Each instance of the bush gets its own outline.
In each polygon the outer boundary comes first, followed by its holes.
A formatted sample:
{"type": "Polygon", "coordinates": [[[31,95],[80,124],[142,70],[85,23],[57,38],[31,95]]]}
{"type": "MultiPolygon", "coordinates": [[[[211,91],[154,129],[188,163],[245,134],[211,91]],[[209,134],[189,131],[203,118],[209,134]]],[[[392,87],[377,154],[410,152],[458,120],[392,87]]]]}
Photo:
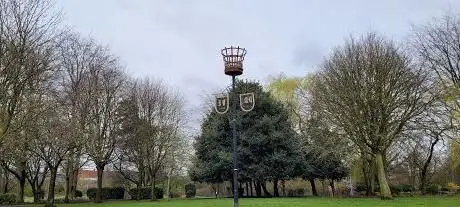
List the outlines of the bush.
{"type": "MultiPolygon", "coordinates": [[[[152,199],[151,192],[151,187],[146,187],[142,188],[139,188],[140,192],[140,200],[145,199],[152,199]]],[[[132,200],[137,200],[138,198],[138,189],[136,188],[131,188],[128,193],[131,197],[132,200]]],[[[158,199],[162,199],[164,195],[163,194],[163,189],[159,188],[156,187],[154,191],[157,200],[158,199]]]]}
{"type": "Polygon", "coordinates": [[[0,204],[12,204],[17,202],[17,196],[15,194],[7,193],[5,194],[0,195],[0,204]]]}
{"type": "Polygon", "coordinates": [[[170,192],[170,193],[169,197],[172,198],[180,198],[181,196],[181,194],[177,192],[170,192]]]}
{"type": "Polygon", "coordinates": [[[415,188],[414,187],[414,186],[407,184],[401,184],[400,186],[401,192],[413,192],[415,188]]]}
{"type": "Polygon", "coordinates": [[[295,191],[297,196],[301,196],[301,197],[305,195],[305,190],[302,188],[297,188],[295,191]]]}
{"type": "Polygon", "coordinates": [[[83,197],[83,195],[82,191],[78,190],[77,191],[76,189],[75,194],[74,196],[78,198],[83,197]]]}
{"type": "MultiPolygon", "coordinates": [[[[122,187],[115,187],[111,188],[102,188],[102,198],[103,200],[112,199],[123,199],[124,197],[124,193],[125,189],[122,187]]],[[[96,197],[96,193],[97,189],[95,188],[89,188],[86,193],[89,199],[94,200],[96,197]]]]}
{"type": "Polygon", "coordinates": [[[456,192],[460,191],[460,185],[458,185],[454,183],[450,182],[449,184],[448,182],[447,190],[452,192],[456,192]]]}
{"type": "Polygon", "coordinates": [[[402,188],[401,185],[390,185],[389,188],[390,186],[390,190],[393,195],[398,195],[402,192],[402,188]]]}
{"type": "Polygon", "coordinates": [[[196,188],[195,184],[190,183],[190,184],[185,185],[185,193],[187,198],[190,198],[195,197],[196,193],[196,188]]]}
{"type": "Polygon", "coordinates": [[[352,186],[354,187],[354,191],[357,192],[366,192],[367,188],[366,185],[362,184],[357,184],[356,186],[352,186]]]}
{"type": "Polygon", "coordinates": [[[439,194],[440,189],[438,185],[430,185],[426,188],[426,192],[429,194],[430,194],[434,195],[439,194]]]}
{"type": "Polygon", "coordinates": [[[306,191],[302,188],[299,188],[295,189],[288,189],[287,192],[287,196],[290,197],[300,197],[304,196],[305,192],[306,191]]]}

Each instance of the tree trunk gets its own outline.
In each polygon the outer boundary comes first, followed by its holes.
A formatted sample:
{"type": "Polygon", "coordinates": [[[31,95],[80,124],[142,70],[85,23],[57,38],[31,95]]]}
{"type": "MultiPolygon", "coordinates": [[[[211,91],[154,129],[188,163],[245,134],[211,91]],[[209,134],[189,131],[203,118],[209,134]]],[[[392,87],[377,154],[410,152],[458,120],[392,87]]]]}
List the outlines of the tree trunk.
{"type": "Polygon", "coordinates": [[[327,190],[326,188],[324,179],[321,179],[322,194],[324,196],[326,196],[328,191],[327,190]]]}
{"type": "Polygon", "coordinates": [[[4,177],[5,181],[3,187],[3,193],[8,193],[9,183],[9,174],[7,170],[5,169],[3,169],[4,177]]]}
{"type": "Polygon", "coordinates": [[[96,194],[95,203],[101,203],[102,201],[102,188],[103,174],[105,165],[98,165],[96,166],[97,172],[97,187],[96,194]]]}
{"type": "Polygon", "coordinates": [[[69,203],[69,198],[71,191],[71,179],[73,171],[72,172],[71,165],[72,165],[70,161],[67,162],[65,173],[66,177],[65,195],[64,202],[65,203],[69,203]]]}
{"type": "Polygon", "coordinates": [[[35,180],[31,183],[30,184],[33,196],[33,202],[36,203],[40,200],[39,197],[37,189],[36,180],[35,180]]]}
{"type": "Polygon", "coordinates": [[[282,186],[282,192],[283,196],[286,196],[285,187],[285,182],[284,178],[281,182],[282,186]]]}
{"type": "Polygon", "coordinates": [[[48,205],[49,203],[51,207],[52,206],[54,205],[55,193],[55,185],[57,173],[57,167],[51,167],[50,165],[50,178],[49,182],[48,197],[47,202],[48,200],[48,205]]]}
{"type": "Polygon", "coordinates": [[[378,180],[380,188],[380,195],[382,200],[392,199],[391,191],[390,190],[387,180],[384,166],[383,161],[383,156],[381,152],[377,152],[375,157],[376,165],[376,169],[378,177],[378,180]]]}
{"type": "Polygon", "coordinates": [[[269,197],[273,196],[269,193],[269,192],[266,187],[265,181],[261,181],[263,182],[260,182],[264,193],[264,196],[269,197]]]}
{"type": "Polygon", "coordinates": [[[261,191],[262,191],[261,187],[261,183],[258,181],[253,181],[255,182],[254,186],[255,184],[256,197],[261,197],[261,193],[262,195],[261,191]]]}
{"type": "Polygon", "coordinates": [[[275,197],[279,197],[278,181],[276,178],[273,182],[274,195],[275,197]]]}
{"type": "Polygon", "coordinates": [[[254,196],[253,193],[253,181],[252,180],[249,182],[250,186],[250,196],[253,197],[254,196]]]}
{"type": "Polygon", "coordinates": [[[372,156],[370,156],[367,154],[363,153],[361,156],[362,161],[363,165],[363,171],[366,187],[366,196],[372,196],[374,195],[375,183],[375,177],[376,179],[375,171],[375,161],[372,156]]]}
{"type": "Polygon", "coordinates": [[[336,195],[335,194],[335,187],[334,180],[331,180],[330,183],[332,196],[336,195]]]}
{"type": "Polygon", "coordinates": [[[426,161],[425,162],[420,174],[420,190],[423,196],[424,195],[426,194],[427,174],[428,168],[431,162],[435,145],[439,142],[440,139],[436,137],[436,139],[431,143],[430,148],[429,156],[428,156],[426,161]]]}
{"type": "Polygon", "coordinates": [[[317,191],[315,182],[313,178],[311,178],[309,179],[312,191],[312,195],[314,196],[318,196],[318,192],[317,191]]]}
{"type": "Polygon", "coordinates": [[[4,167],[0,167],[0,195],[3,194],[7,193],[5,191],[5,187],[4,187],[6,183],[6,179],[2,176],[4,176],[4,172],[2,171],[7,171],[2,168],[4,167]]]}
{"type": "Polygon", "coordinates": [[[167,187],[166,191],[168,192],[166,192],[167,198],[168,201],[170,198],[170,173],[168,173],[167,182],[167,187]]]}
{"type": "Polygon", "coordinates": [[[18,203],[24,203],[24,194],[26,179],[26,173],[24,169],[22,172],[21,170],[21,178],[19,180],[19,188],[18,196],[19,200],[18,198],[18,203]]]}
{"type": "Polygon", "coordinates": [[[245,182],[246,190],[246,197],[249,197],[249,182],[245,182]]]}
{"type": "Polygon", "coordinates": [[[155,193],[155,177],[153,176],[151,176],[151,193],[152,201],[156,201],[157,199],[155,193]]]}
{"type": "Polygon", "coordinates": [[[378,180],[378,174],[376,173],[377,169],[376,164],[376,160],[374,159],[372,160],[370,160],[370,166],[369,164],[370,170],[370,190],[370,195],[373,196],[375,195],[376,183],[375,181],[378,180]]]}
{"type": "Polygon", "coordinates": [[[71,192],[70,197],[71,199],[75,199],[76,192],[78,183],[78,181],[79,175],[78,177],[79,171],[79,167],[75,167],[73,170],[72,180],[71,187],[71,192]]]}

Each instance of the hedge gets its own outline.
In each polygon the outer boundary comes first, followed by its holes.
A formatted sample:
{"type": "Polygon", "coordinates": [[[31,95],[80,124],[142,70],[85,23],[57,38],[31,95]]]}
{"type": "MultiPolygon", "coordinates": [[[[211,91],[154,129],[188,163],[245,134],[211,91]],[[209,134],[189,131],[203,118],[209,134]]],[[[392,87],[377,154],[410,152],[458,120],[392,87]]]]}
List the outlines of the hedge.
{"type": "Polygon", "coordinates": [[[191,198],[195,197],[196,193],[196,186],[194,184],[190,183],[190,184],[185,185],[185,193],[187,198],[191,198]]]}
{"type": "MultiPolygon", "coordinates": [[[[142,187],[144,188],[139,188],[141,192],[140,191],[140,196],[141,196],[140,200],[145,199],[152,199],[151,191],[151,187],[142,187]]],[[[131,188],[128,193],[131,197],[132,200],[138,200],[138,188],[131,188]]],[[[155,192],[156,199],[163,199],[163,189],[155,187],[154,193],[155,192]]]]}
{"type": "Polygon", "coordinates": [[[75,194],[74,196],[78,198],[83,197],[83,195],[82,191],[78,190],[77,191],[76,189],[75,194]]]}
{"type": "Polygon", "coordinates": [[[429,194],[435,195],[439,194],[440,188],[438,185],[430,185],[426,188],[426,192],[429,194]]]}
{"type": "Polygon", "coordinates": [[[1,194],[0,197],[0,205],[3,204],[12,204],[17,202],[17,196],[15,194],[9,193],[5,193],[7,194],[1,194]]]}
{"type": "MultiPolygon", "coordinates": [[[[102,198],[103,200],[112,199],[123,199],[125,190],[123,187],[115,187],[111,188],[105,187],[106,188],[102,188],[102,198]]],[[[89,188],[86,193],[89,199],[94,200],[96,197],[96,193],[97,189],[95,188],[89,188]]]]}

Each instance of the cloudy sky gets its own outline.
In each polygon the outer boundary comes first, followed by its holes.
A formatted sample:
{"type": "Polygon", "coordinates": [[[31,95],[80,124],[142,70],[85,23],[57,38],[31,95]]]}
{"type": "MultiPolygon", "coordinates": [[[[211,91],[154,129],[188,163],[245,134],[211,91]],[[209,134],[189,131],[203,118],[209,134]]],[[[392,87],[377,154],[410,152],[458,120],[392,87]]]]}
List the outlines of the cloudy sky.
{"type": "Polygon", "coordinates": [[[198,118],[202,95],[229,84],[231,79],[223,74],[223,65],[219,50],[225,46],[240,45],[248,50],[245,62],[245,74],[239,77],[263,81],[269,76],[281,73],[299,76],[313,71],[322,58],[330,53],[333,47],[342,43],[345,37],[351,34],[361,34],[371,30],[379,32],[399,42],[406,37],[411,25],[423,23],[448,11],[460,12],[460,0],[301,0],[115,0],[59,0],[58,5],[65,13],[65,23],[83,34],[92,36],[103,44],[109,45],[115,54],[121,58],[129,74],[136,77],[147,76],[162,78],[174,87],[181,90],[187,98],[189,110],[195,114],[194,118],[198,118]]]}

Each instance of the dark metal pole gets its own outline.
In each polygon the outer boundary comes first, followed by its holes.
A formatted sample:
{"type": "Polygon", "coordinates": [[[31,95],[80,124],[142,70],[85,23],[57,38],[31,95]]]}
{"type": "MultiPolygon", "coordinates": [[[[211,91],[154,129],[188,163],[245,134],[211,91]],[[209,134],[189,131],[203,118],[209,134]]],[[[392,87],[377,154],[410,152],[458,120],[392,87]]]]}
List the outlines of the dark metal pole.
{"type": "Polygon", "coordinates": [[[235,81],[236,77],[234,74],[232,77],[232,97],[233,101],[232,108],[232,126],[233,146],[233,163],[234,167],[233,172],[233,178],[234,198],[234,207],[238,207],[239,206],[238,201],[238,178],[237,157],[237,146],[236,125],[236,111],[237,99],[235,89],[235,81]]]}

